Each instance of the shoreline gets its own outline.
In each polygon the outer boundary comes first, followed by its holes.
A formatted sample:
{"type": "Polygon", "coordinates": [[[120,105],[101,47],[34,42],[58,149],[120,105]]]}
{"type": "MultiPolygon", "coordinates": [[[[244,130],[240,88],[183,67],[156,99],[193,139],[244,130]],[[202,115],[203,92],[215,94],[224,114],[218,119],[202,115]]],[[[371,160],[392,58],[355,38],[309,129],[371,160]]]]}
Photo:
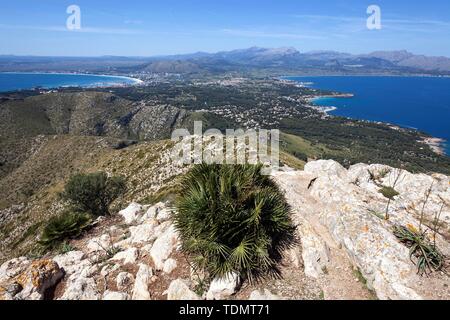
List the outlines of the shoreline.
{"type": "MultiPolygon", "coordinates": [[[[446,151],[446,146],[447,140],[442,138],[435,137],[429,136],[423,136],[418,142],[429,146],[432,151],[439,155],[444,156],[449,156],[446,151]]],[[[326,95],[319,96],[319,95],[307,98],[306,100],[310,103],[315,103],[315,101],[324,98],[349,98],[354,97],[354,94],[350,94],[346,94],[326,95]]],[[[336,111],[338,108],[333,106],[329,106],[313,105],[312,108],[316,110],[320,111],[329,116],[328,112],[336,111]]],[[[386,122],[380,122],[390,126],[395,129],[404,129],[413,130],[419,132],[419,129],[410,127],[406,128],[399,125],[386,122]]],[[[374,122],[378,122],[380,121],[372,121],[374,122]]],[[[366,121],[371,121],[369,120],[363,120],[366,121]]],[[[357,118],[353,120],[358,120],[357,118]]]]}
{"type": "Polygon", "coordinates": [[[316,101],[320,99],[327,98],[350,98],[354,97],[354,94],[348,93],[344,93],[340,94],[316,95],[311,97],[307,97],[305,100],[310,104],[309,107],[313,109],[323,113],[327,116],[333,116],[329,114],[329,113],[338,109],[337,107],[333,106],[326,106],[318,104],[316,104],[316,101]]]}
{"type": "Polygon", "coordinates": [[[309,102],[313,102],[313,103],[317,100],[327,98],[353,98],[355,95],[351,93],[339,93],[335,94],[319,95],[317,95],[313,96],[306,99],[309,102]]]}
{"type": "MultiPolygon", "coordinates": [[[[323,113],[327,116],[333,116],[328,113],[339,109],[334,106],[324,106],[319,104],[315,104],[317,100],[321,99],[332,98],[351,98],[355,96],[354,94],[350,93],[335,93],[337,94],[314,95],[305,99],[308,103],[312,103],[311,108],[318,111],[323,113]]],[[[447,154],[447,140],[442,138],[435,137],[429,136],[428,137],[424,136],[418,142],[429,146],[432,151],[437,154],[441,156],[450,156],[450,154],[447,154]]],[[[290,78],[297,78],[294,76],[288,77],[290,76],[278,78],[282,81],[287,81],[293,83],[302,83],[297,80],[291,79],[290,78]]],[[[402,128],[402,126],[385,122],[380,122],[397,128],[402,128]]],[[[421,130],[415,128],[406,128],[409,130],[414,130],[418,132],[421,130]]],[[[316,77],[322,77],[321,75],[316,77]]],[[[378,120],[373,122],[379,122],[378,120]]],[[[363,120],[366,121],[371,121],[369,120],[363,120]]]]}
{"type": "Polygon", "coordinates": [[[447,155],[445,151],[445,142],[446,144],[447,140],[441,138],[433,137],[422,137],[422,140],[418,141],[427,145],[436,153],[443,156],[447,155]]]}
{"type": "MultiPolygon", "coordinates": [[[[22,75],[20,74],[27,75],[58,75],[79,76],[90,76],[94,77],[103,78],[107,77],[112,78],[128,80],[132,81],[131,85],[143,84],[145,82],[139,79],[121,75],[96,74],[88,73],[80,73],[58,72],[0,72],[0,74],[13,74],[22,75]]],[[[56,88],[62,88],[60,87],[62,86],[58,87],[56,88]]]]}
{"type": "Polygon", "coordinates": [[[276,77],[280,80],[291,81],[297,81],[291,78],[303,78],[326,77],[400,77],[409,78],[413,77],[422,78],[450,78],[450,75],[440,75],[420,74],[364,74],[330,74],[326,75],[314,74],[301,75],[291,76],[286,76],[276,77]]]}

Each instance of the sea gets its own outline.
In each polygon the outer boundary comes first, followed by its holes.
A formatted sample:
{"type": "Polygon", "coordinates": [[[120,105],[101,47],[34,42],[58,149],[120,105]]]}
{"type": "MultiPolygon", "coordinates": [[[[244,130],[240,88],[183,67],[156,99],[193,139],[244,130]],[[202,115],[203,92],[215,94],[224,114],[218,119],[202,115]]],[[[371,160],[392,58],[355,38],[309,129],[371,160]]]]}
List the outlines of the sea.
{"type": "Polygon", "coordinates": [[[63,87],[82,87],[86,88],[91,87],[103,87],[135,84],[140,82],[140,80],[126,77],[102,75],[80,74],[50,73],[0,73],[0,92],[5,92],[9,91],[22,90],[37,88],[51,89],[63,87]]]}
{"type": "Polygon", "coordinates": [[[391,123],[402,127],[416,129],[427,133],[435,137],[447,140],[442,145],[447,155],[450,155],[450,77],[412,77],[390,76],[317,76],[315,77],[285,77],[288,79],[303,83],[312,88],[335,91],[354,94],[352,98],[318,98],[313,101],[315,105],[330,107],[330,114],[357,119],[391,123]]]}

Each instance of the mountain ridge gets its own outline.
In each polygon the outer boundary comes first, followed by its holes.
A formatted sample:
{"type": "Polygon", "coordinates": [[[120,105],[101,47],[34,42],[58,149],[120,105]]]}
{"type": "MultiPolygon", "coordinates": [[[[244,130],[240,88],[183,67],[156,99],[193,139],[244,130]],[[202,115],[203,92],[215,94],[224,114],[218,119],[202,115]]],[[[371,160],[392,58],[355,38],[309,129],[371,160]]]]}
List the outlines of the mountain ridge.
{"type": "Polygon", "coordinates": [[[383,51],[376,51],[365,54],[354,54],[328,50],[307,51],[303,52],[293,47],[268,48],[258,47],[249,48],[211,53],[206,52],[150,57],[117,57],[113,56],[91,57],[33,57],[6,55],[0,56],[0,72],[11,71],[37,71],[41,70],[52,71],[58,70],[98,72],[102,71],[113,72],[136,72],[145,71],[159,73],[179,73],[224,72],[241,69],[243,65],[255,68],[270,68],[275,69],[288,68],[301,71],[306,68],[313,68],[346,72],[345,66],[352,65],[359,65],[359,72],[367,72],[372,69],[385,72],[398,72],[415,73],[426,72],[441,75],[450,75],[450,58],[443,56],[428,56],[412,53],[405,50],[383,51]]]}

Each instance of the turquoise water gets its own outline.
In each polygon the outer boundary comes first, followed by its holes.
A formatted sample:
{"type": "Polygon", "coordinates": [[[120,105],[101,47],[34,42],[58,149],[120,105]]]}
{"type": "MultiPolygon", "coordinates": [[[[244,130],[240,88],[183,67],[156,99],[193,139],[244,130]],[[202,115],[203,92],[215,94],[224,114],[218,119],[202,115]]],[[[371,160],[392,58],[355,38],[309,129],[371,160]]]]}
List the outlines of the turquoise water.
{"type": "Polygon", "coordinates": [[[28,89],[39,87],[49,89],[63,87],[91,87],[108,86],[133,84],[137,82],[137,80],[124,77],[106,76],[96,75],[74,74],[55,74],[33,73],[0,73],[0,92],[28,89]]]}
{"type": "Polygon", "coordinates": [[[337,109],[329,113],[332,114],[351,118],[392,123],[404,127],[413,128],[426,132],[432,136],[442,138],[447,140],[445,147],[447,155],[450,155],[450,107],[450,78],[436,77],[394,77],[372,76],[368,77],[360,76],[324,76],[320,77],[291,77],[287,79],[303,82],[313,82],[309,87],[355,94],[353,98],[324,98],[316,99],[313,103],[323,106],[333,106],[337,109]]]}

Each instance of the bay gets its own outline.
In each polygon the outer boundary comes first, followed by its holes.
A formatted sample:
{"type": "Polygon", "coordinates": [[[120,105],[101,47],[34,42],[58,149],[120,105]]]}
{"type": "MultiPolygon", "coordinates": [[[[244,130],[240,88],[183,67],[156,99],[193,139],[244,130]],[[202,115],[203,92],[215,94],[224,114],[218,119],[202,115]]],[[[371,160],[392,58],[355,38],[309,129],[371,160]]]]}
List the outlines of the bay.
{"type": "Polygon", "coordinates": [[[314,100],[314,104],[322,106],[337,107],[330,114],[357,119],[386,122],[404,127],[417,129],[425,132],[435,137],[444,139],[447,141],[443,146],[447,154],[450,155],[450,77],[405,77],[383,76],[317,76],[315,77],[288,77],[287,79],[310,84],[306,85],[313,88],[354,94],[353,98],[319,98],[314,100]]]}
{"type": "Polygon", "coordinates": [[[0,92],[31,89],[36,88],[40,88],[51,89],[63,87],[103,87],[123,85],[129,85],[141,82],[136,79],[126,77],[102,75],[80,74],[47,73],[0,73],[0,92]]]}

